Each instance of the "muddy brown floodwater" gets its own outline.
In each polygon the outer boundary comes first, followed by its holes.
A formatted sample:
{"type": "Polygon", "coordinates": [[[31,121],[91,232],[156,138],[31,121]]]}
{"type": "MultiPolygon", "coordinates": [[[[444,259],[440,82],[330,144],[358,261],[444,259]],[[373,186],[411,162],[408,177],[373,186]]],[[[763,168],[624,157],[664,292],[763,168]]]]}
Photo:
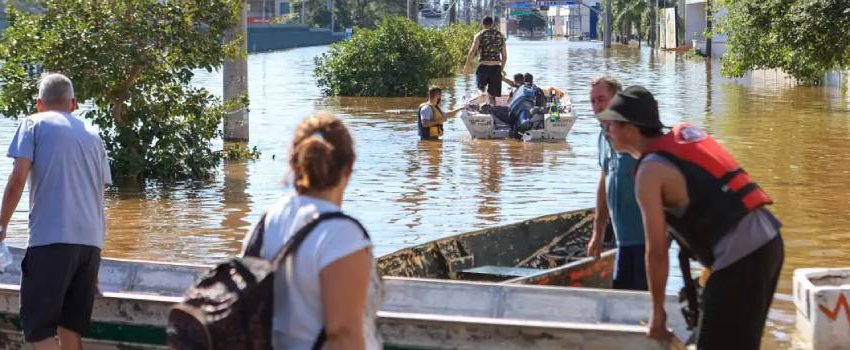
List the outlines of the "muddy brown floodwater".
{"type": "MultiPolygon", "coordinates": [[[[655,53],[648,49],[618,48],[605,51],[599,42],[525,41],[511,38],[508,42],[509,58],[507,73],[533,72],[539,85],[563,87],[568,91],[580,118],[565,143],[524,143],[513,141],[471,140],[459,118],[449,121],[443,142],[420,142],[415,131],[415,107],[425,98],[323,98],[312,77],[313,57],[327,50],[325,46],[249,55],[249,77],[251,144],[263,152],[260,161],[225,164],[211,183],[167,187],[150,184],[143,189],[112,189],[107,196],[108,233],[104,255],[114,257],[201,263],[211,263],[238,252],[244,234],[264,209],[288,190],[283,183],[287,161],[287,145],[299,120],[317,109],[329,109],[343,118],[355,135],[358,161],[343,207],[370,228],[377,255],[456,233],[514,222],[540,215],[593,206],[598,175],[597,154],[598,124],[590,114],[587,81],[603,72],[611,73],[626,84],[646,85],[657,97],[664,123],[686,120],[702,126],[723,142],[777,203],[772,208],[785,225],[786,259],[765,339],[765,349],[793,347],[793,306],[789,303],[793,268],[850,265],[850,159],[846,152],[850,134],[850,95],[835,79],[824,87],[796,87],[774,72],[758,72],[736,80],[720,78],[718,61],[711,65],[672,53],[655,53]]],[[[462,76],[438,82],[447,88],[443,98],[450,105],[474,89],[473,77],[462,76]]],[[[9,244],[26,245],[26,194],[10,225],[9,244]]],[[[221,74],[200,72],[194,83],[221,94],[221,74]]],[[[0,117],[0,149],[6,150],[18,122],[0,117]]],[[[5,185],[12,161],[0,161],[0,177],[5,185]]]]}

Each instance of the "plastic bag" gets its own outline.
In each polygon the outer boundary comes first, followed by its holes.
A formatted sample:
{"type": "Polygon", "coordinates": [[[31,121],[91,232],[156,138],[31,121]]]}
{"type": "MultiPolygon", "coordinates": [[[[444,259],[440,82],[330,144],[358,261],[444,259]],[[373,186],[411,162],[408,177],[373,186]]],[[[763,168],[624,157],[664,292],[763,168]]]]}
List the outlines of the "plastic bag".
{"type": "Polygon", "coordinates": [[[0,241],[0,273],[5,272],[8,267],[13,263],[13,257],[8,247],[4,241],[0,241]]]}

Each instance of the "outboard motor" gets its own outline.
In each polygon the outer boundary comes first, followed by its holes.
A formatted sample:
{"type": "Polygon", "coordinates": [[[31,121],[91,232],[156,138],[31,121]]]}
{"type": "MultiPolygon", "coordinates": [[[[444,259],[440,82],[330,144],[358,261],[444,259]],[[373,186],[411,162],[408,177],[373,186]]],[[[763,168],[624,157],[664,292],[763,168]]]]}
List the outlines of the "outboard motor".
{"type": "Polygon", "coordinates": [[[514,94],[513,98],[510,103],[510,118],[513,122],[513,134],[517,136],[522,133],[529,130],[543,127],[544,115],[542,110],[537,104],[541,96],[545,107],[545,96],[542,96],[542,90],[532,84],[525,84],[517,89],[514,94]]]}

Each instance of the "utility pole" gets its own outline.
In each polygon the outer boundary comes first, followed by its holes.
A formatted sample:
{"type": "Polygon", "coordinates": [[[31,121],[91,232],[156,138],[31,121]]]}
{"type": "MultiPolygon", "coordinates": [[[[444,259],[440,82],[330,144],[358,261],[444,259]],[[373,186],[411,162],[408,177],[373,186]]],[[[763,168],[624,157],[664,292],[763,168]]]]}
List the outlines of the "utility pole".
{"type": "MultiPolygon", "coordinates": [[[[223,64],[223,89],[224,101],[232,101],[248,94],[247,59],[247,3],[242,1],[242,5],[239,24],[225,33],[224,42],[230,42],[237,36],[242,36],[243,41],[241,50],[243,55],[234,59],[226,60],[223,64]]],[[[227,112],[223,120],[224,141],[248,142],[249,138],[249,120],[247,106],[240,106],[238,109],[227,112]]]]}
{"type": "Polygon", "coordinates": [[[330,27],[331,33],[335,32],[334,26],[335,22],[335,15],[334,11],[335,1],[333,0],[329,0],[329,9],[331,16],[330,23],[330,27]]]}
{"type": "Polygon", "coordinates": [[[713,0],[708,0],[706,3],[706,29],[708,33],[705,38],[706,42],[706,55],[710,61],[712,54],[712,48],[713,26],[713,0]]]}
{"type": "Polygon", "coordinates": [[[650,43],[653,48],[658,49],[661,47],[658,44],[658,40],[659,32],[658,34],[659,26],[659,17],[658,19],[659,11],[659,0],[655,0],[654,14],[651,16],[654,20],[651,30],[650,35],[651,42],[650,43]]]}
{"type": "Polygon", "coordinates": [[[604,48],[610,48],[612,41],[613,33],[612,22],[611,24],[612,19],[611,4],[610,5],[611,0],[609,0],[604,3],[605,8],[604,9],[604,38],[603,36],[604,44],[604,48]]]}
{"type": "Polygon", "coordinates": [[[300,19],[301,25],[306,25],[306,10],[307,0],[301,0],[300,4],[301,10],[301,17],[300,19]]]}
{"type": "MultiPolygon", "coordinates": [[[[677,6],[678,4],[677,13],[682,20],[683,25],[687,23],[686,10],[686,1],[678,1],[677,6]]],[[[677,47],[684,45],[687,37],[687,33],[683,31],[686,34],[682,37],[679,37],[678,33],[680,32],[679,30],[678,21],[676,24],[677,47]]]]}

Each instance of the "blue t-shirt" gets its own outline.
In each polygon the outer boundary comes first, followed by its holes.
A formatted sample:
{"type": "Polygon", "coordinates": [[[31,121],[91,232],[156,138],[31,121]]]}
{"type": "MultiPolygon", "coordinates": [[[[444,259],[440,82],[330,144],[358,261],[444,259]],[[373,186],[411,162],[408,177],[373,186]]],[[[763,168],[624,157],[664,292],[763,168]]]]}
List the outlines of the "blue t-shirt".
{"type": "Polygon", "coordinates": [[[102,248],[105,234],[104,195],[105,186],[112,183],[108,159],[103,143],[96,130],[88,126],[80,119],[68,113],[46,112],[32,115],[22,121],[9,146],[7,156],[11,158],[24,158],[33,162],[29,179],[29,247],[61,243],[86,245],[102,248]]]}
{"type": "Polygon", "coordinates": [[[600,134],[599,144],[600,164],[606,175],[606,199],[618,246],[631,246],[645,244],[645,239],[642,218],[640,208],[636,200],[634,170],[638,161],[629,154],[613,152],[603,134],[600,134]]]}

